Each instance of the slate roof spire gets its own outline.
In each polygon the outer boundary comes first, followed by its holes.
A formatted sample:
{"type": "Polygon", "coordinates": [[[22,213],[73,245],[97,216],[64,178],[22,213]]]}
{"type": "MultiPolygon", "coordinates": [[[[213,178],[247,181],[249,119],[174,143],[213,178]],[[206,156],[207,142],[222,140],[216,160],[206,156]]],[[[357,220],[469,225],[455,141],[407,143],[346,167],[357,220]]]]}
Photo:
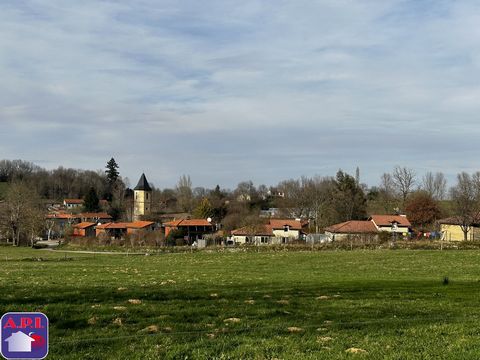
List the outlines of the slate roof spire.
{"type": "Polygon", "coordinates": [[[149,184],[146,178],[144,173],[142,173],[137,185],[134,189],[135,190],[152,191],[152,189],[149,184]]]}

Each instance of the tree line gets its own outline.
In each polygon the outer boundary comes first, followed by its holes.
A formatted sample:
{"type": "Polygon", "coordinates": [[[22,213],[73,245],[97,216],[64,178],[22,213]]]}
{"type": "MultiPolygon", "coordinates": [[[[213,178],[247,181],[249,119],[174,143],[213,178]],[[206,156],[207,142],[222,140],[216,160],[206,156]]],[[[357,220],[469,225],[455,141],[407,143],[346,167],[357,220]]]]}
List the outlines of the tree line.
{"type": "MultiPolygon", "coordinates": [[[[414,227],[421,231],[435,230],[436,219],[454,215],[466,230],[480,217],[480,172],[473,174],[462,173],[458,175],[456,184],[449,189],[444,174],[428,172],[420,177],[414,170],[396,165],[391,172],[384,173],[376,186],[368,186],[360,181],[360,171],[358,167],[353,176],[340,169],[334,176],[318,176],[284,180],[273,186],[261,185],[255,186],[252,181],[241,181],[234,190],[222,188],[218,185],[214,188],[194,187],[189,175],[182,175],[174,188],[158,189],[152,183],[152,213],[145,219],[161,222],[164,214],[190,215],[194,217],[210,218],[225,231],[257,223],[260,216],[268,212],[276,217],[299,218],[309,220],[311,232],[321,232],[326,226],[350,220],[364,220],[371,214],[406,213],[414,227]]],[[[19,239],[19,233],[14,230],[11,218],[14,211],[8,207],[23,190],[25,197],[41,204],[42,199],[61,200],[65,198],[83,198],[86,211],[98,210],[98,199],[108,199],[108,212],[117,220],[127,220],[131,219],[132,191],[128,187],[128,181],[121,177],[118,164],[113,158],[107,162],[104,170],[96,171],[62,168],[46,170],[32,163],[20,160],[0,160],[0,181],[11,185],[1,208],[3,228],[9,222],[10,235],[19,239]]],[[[29,213],[16,207],[17,213],[29,213]]]]}

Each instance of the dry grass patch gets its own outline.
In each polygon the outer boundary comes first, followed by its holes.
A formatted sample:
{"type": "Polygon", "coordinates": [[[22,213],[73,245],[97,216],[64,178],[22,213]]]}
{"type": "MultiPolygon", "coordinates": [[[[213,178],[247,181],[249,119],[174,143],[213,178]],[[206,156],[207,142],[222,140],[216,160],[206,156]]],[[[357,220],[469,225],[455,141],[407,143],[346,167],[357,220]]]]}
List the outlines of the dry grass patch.
{"type": "Polygon", "coordinates": [[[353,348],[350,348],[346,350],[345,351],[345,352],[355,354],[367,354],[367,351],[363,349],[359,348],[351,347],[353,348]]]}

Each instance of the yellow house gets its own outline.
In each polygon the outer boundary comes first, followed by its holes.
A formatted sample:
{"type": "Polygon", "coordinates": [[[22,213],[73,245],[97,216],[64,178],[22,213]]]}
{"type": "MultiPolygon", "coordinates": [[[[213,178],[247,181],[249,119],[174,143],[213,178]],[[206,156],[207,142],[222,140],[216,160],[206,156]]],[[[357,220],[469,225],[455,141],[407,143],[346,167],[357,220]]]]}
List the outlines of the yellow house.
{"type": "MultiPolygon", "coordinates": [[[[451,218],[442,219],[438,221],[440,225],[440,230],[442,235],[441,239],[447,241],[464,241],[464,232],[463,232],[460,219],[457,217],[449,217],[451,218]]],[[[467,241],[480,241],[480,222],[478,221],[468,227],[467,236],[467,241]]]]}
{"type": "Polygon", "coordinates": [[[148,215],[151,213],[152,193],[152,189],[149,184],[144,174],[142,174],[137,185],[134,189],[134,212],[133,217],[135,221],[141,220],[141,216],[148,215]]]}

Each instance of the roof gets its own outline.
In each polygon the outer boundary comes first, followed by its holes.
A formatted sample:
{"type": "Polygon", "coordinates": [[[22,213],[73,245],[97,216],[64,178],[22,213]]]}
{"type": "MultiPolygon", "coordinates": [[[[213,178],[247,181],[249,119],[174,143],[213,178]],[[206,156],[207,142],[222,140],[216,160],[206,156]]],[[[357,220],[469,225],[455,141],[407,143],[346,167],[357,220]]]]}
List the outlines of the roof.
{"type": "Polygon", "coordinates": [[[292,219],[270,219],[269,221],[269,225],[270,225],[272,229],[282,229],[286,226],[293,230],[302,230],[302,223],[303,222],[292,219]]]}
{"type": "Polygon", "coordinates": [[[134,221],[136,222],[126,223],[128,228],[138,228],[136,229],[142,228],[153,225],[154,223],[155,222],[147,221],[134,221]]]}
{"type": "Polygon", "coordinates": [[[76,216],[76,217],[81,218],[93,218],[108,219],[112,219],[112,218],[108,213],[104,212],[101,212],[97,213],[81,213],[77,215],[76,216]]]}
{"type": "Polygon", "coordinates": [[[99,225],[95,228],[100,229],[124,229],[131,228],[138,229],[153,225],[154,223],[155,222],[145,221],[137,221],[133,222],[122,222],[114,223],[112,222],[99,225]]]}
{"type": "Polygon", "coordinates": [[[347,234],[360,233],[374,233],[379,232],[372,221],[362,221],[352,220],[350,221],[344,222],[337,224],[332,225],[326,228],[325,231],[333,233],[343,233],[347,234]]]}
{"type": "MultiPolygon", "coordinates": [[[[450,217],[438,220],[438,223],[448,225],[462,225],[462,218],[458,216],[454,216],[450,217]]],[[[478,219],[474,219],[472,223],[473,226],[478,225],[480,225],[480,218],[476,218],[478,219]]]]}
{"type": "Polygon", "coordinates": [[[85,229],[96,225],[95,223],[87,222],[82,222],[73,226],[75,228],[81,229],[85,229]]]}
{"type": "Polygon", "coordinates": [[[241,236],[273,236],[273,231],[271,226],[267,224],[264,225],[255,229],[251,227],[247,226],[237,229],[233,230],[231,233],[232,235],[241,236]]]}
{"type": "Polygon", "coordinates": [[[193,226],[212,226],[212,224],[205,219],[179,219],[181,220],[176,220],[164,223],[164,226],[169,227],[193,226]]]}
{"type": "Polygon", "coordinates": [[[84,202],[84,200],[82,199],[64,199],[64,203],[69,204],[83,204],[84,202]]]}
{"type": "Polygon", "coordinates": [[[152,189],[149,184],[146,178],[144,173],[143,172],[138,182],[136,187],[133,189],[135,190],[152,191],[152,189]]]}
{"type": "Polygon", "coordinates": [[[77,215],[70,214],[66,213],[48,213],[46,217],[50,219],[73,219],[77,218],[77,215]]]}
{"type": "Polygon", "coordinates": [[[370,220],[371,220],[378,226],[391,226],[394,221],[398,223],[399,226],[411,227],[411,223],[409,221],[406,216],[396,215],[371,215],[370,220]]]}
{"type": "Polygon", "coordinates": [[[98,225],[97,224],[96,229],[105,229],[111,224],[113,223],[103,223],[105,224],[98,225]]]}

